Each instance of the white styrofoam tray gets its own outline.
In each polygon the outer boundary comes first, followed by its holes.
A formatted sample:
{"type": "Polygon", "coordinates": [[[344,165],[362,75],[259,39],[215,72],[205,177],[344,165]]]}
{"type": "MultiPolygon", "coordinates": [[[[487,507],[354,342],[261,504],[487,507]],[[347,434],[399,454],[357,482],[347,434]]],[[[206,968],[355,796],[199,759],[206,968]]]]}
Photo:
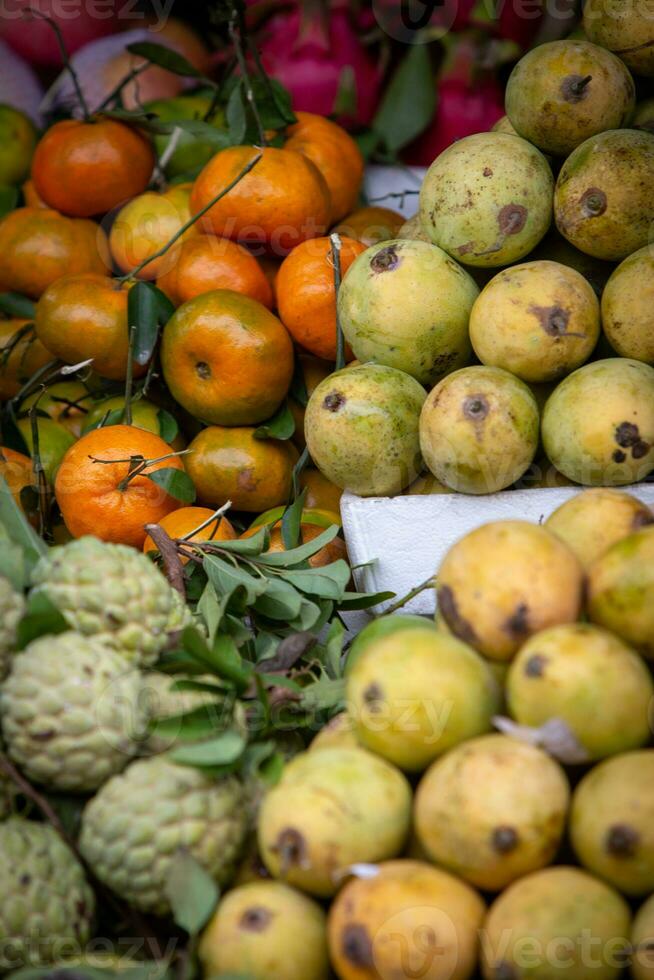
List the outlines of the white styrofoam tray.
{"type": "MultiPolygon", "coordinates": [[[[470,531],[492,520],[513,519],[542,522],[560,505],[585,488],[579,487],[553,488],[505,491],[485,496],[458,494],[409,495],[390,498],[363,498],[347,492],[342,496],[341,509],[344,530],[351,565],[366,565],[353,573],[359,591],[393,591],[399,598],[435,574],[443,557],[453,543],[470,531]]],[[[433,616],[436,607],[435,592],[431,588],[412,599],[402,611],[433,616]]],[[[634,495],[649,506],[654,506],[654,483],[618,488],[634,495]]],[[[377,606],[374,611],[380,614],[390,602],[377,606]]]]}

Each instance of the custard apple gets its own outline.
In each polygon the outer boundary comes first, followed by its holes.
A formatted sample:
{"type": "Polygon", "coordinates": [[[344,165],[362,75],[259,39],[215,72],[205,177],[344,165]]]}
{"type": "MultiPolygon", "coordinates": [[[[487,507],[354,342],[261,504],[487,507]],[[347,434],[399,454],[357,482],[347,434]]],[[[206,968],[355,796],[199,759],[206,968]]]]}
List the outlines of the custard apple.
{"type": "Polygon", "coordinates": [[[217,781],[196,769],[175,764],[163,755],[133,762],[124,773],[109,780],[86,806],[82,818],[80,850],[97,878],[130,904],[143,911],[163,916],[171,911],[166,887],[177,855],[186,852],[193,857],[223,886],[232,877],[248,827],[244,790],[236,778],[228,777],[217,781]]]}
{"type": "Polygon", "coordinates": [[[0,680],[4,679],[9,671],[11,663],[11,655],[15,646],[17,626],[25,611],[25,602],[23,597],[20,593],[16,592],[10,582],[4,577],[0,577],[0,680]]]}
{"type": "Polygon", "coordinates": [[[94,894],[87,881],[82,867],[74,855],[50,825],[32,822],[20,817],[12,817],[0,824],[0,971],[31,965],[45,964],[81,952],[90,937],[95,908],[94,894]]]}
{"type": "Polygon", "coordinates": [[[73,631],[37,639],[15,657],[10,675],[0,690],[0,715],[8,753],[29,777],[51,789],[84,792],[95,790],[111,776],[121,771],[140,746],[134,737],[143,733],[147,723],[144,700],[141,696],[142,673],[125,661],[124,657],[95,637],[87,637],[73,631]]]}
{"type": "MultiPolygon", "coordinates": [[[[214,705],[217,714],[223,710],[215,695],[207,691],[179,690],[174,689],[178,682],[191,680],[215,685],[217,678],[209,675],[202,675],[191,678],[177,675],[173,676],[154,671],[143,673],[142,686],[142,699],[149,722],[154,722],[167,720],[193,711],[207,705],[214,705]]],[[[164,733],[151,731],[144,740],[141,746],[140,755],[155,755],[169,750],[177,740],[177,731],[168,730],[164,733]]]]}
{"type": "Polygon", "coordinates": [[[180,597],[148,557],[128,546],[106,543],[90,536],[81,538],[51,549],[48,555],[41,559],[33,573],[34,591],[44,593],[65,617],[71,628],[86,635],[99,637],[137,665],[146,666],[154,663],[166,644],[168,633],[184,624],[185,608],[180,597]]]}

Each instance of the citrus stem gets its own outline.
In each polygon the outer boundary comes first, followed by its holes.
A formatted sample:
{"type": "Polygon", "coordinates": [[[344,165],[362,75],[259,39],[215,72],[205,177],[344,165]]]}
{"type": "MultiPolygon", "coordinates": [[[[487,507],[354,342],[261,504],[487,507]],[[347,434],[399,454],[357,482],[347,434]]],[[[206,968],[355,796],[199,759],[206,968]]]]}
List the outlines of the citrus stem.
{"type": "Polygon", "coordinates": [[[244,20],[235,7],[229,23],[229,36],[233,45],[241,75],[246,97],[256,124],[259,137],[259,145],[265,148],[266,144],[265,132],[256,102],[243,48],[244,20]],[[240,21],[237,29],[236,19],[240,21]]]}
{"type": "Polygon", "coordinates": [[[402,597],[396,601],[384,611],[383,616],[387,616],[397,611],[418,595],[427,590],[435,586],[435,577],[431,577],[412,589],[402,597]]]}
{"type": "Polygon", "coordinates": [[[131,403],[132,399],[133,371],[133,354],[134,340],[136,333],[136,325],[134,324],[128,326],[129,333],[128,354],[124,399],[124,404],[122,416],[122,423],[126,425],[132,425],[132,407],[131,403]]]}
{"type": "Polygon", "coordinates": [[[39,520],[39,530],[42,537],[47,540],[51,537],[51,529],[49,525],[49,509],[50,497],[49,488],[42,462],[40,452],[40,441],[38,425],[38,402],[46,390],[45,386],[29,410],[29,416],[32,439],[32,455],[34,472],[37,478],[38,490],[39,520]]]}
{"type": "Polygon", "coordinates": [[[112,102],[120,96],[123,88],[145,71],[151,67],[151,63],[147,61],[131,69],[123,78],[110,92],[101,103],[96,112],[100,112],[110,106],[112,102]]]}
{"type": "Polygon", "coordinates": [[[340,288],[342,279],[341,260],[341,238],[335,231],[330,236],[332,262],[336,309],[336,336],[337,346],[335,367],[337,371],[342,369],[345,365],[345,345],[343,333],[338,310],[338,295],[340,288]]]}
{"type": "Polygon", "coordinates": [[[34,8],[29,8],[28,15],[47,22],[55,34],[62,60],[66,69],[70,75],[85,123],[90,121],[90,112],[80,84],[78,76],[70,60],[61,31],[57,23],[53,19],[34,8]]]}
{"type": "Polygon", "coordinates": [[[252,171],[261,159],[263,154],[259,153],[245,165],[236,177],[183,225],[167,243],[154,253],[136,266],[132,270],[121,277],[117,277],[116,282],[121,283],[134,279],[148,264],[164,255],[172,245],[179,240],[186,231],[190,228],[208,211],[240,182],[248,173],[252,171]]]}
{"type": "Polygon", "coordinates": [[[189,541],[193,536],[206,528],[218,519],[219,523],[222,517],[232,506],[232,501],[230,499],[212,514],[212,515],[191,531],[178,540],[184,542],[189,541]]]}
{"type": "Polygon", "coordinates": [[[164,573],[170,585],[180,593],[182,599],[186,600],[186,593],[183,566],[175,543],[160,524],[145,524],[145,530],[154,543],[161,556],[164,573]]]}

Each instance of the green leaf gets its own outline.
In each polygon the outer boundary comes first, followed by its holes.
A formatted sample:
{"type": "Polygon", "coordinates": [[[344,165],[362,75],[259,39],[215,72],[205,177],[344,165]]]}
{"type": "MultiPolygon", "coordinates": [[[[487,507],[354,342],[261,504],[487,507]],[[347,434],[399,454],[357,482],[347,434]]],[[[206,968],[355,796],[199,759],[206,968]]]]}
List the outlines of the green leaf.
{"type": "Polygon", "coordinates": [[[220,543],[220,548],[228,552],[247,557],[256,557],[266,550],[269,545],[270,534],[268,525],[263,525],[257,532],[248,537],[222,541],[220,543]]]}
{"type": "Polygon", "coordinates": [[[179,764],[200,767],[208,767],[228,765],[237,761],[242,755],[246,745],[246,740],[240,732],[229,730],[209,740],[186,745],[173,749],[169,754],[170,758],[179,764]]]}
{"type": "Polygon", "coordinates": [[[224,613],[214,587],[210,581],[207,582],[197,605],[197,611],[202,617],[207,628],[210,643],[213,642],[215,636],[219,628],[224,613]]]}
{"type": "Polygon", "coordinates": [[[233,592],[235,587],[242,586],[246,591],[246,600],[248,605],[253,604],[257,597],[265,592],[268,584],[267,580],[263,577],[255,578],[239,566],[232,565],[216,555],[206,555],[203,561],[203,566],[209,579],[213,584],[219,594],[226,592],[233,592]]]}
{"type": "Polygon", "coordinates": [[[207,84],[213,84],[185,58],[177,52],[165,46],[150,42],[137,42],[127,46],[127,50],[132,54],[139,56],[154,64],[180,76],[202,79],[207,84]]]}
{"type": "Polygon", "coordinates": [[[128,324],[135,329],[132,342],[132,351],[133,361],[141,366],[147,364],[151,358],[157,342],[160,327],[157,305],[156,288],[150,283],[143,281],[139,281],[129,290],[127,305],[128,324]]]}
{"type": "Polygon", "coordinates": [[[300,541],[302,517],[307,490],[306,486],[302,491],[286,509],[282,517],[281,527],[283,544],[287,552],[297,548],[300,541]]]}
{"type": "Polygon", "coordinates": [[[197,935],[208,922],[216,907],[220,896],[219,887],[202,865],[188,852],[180,851],[174,857],[166,883],[166,894],[169,899],[174,920],[177,925],[193,936],[197,935]]]}
{"type": "MultiPolygon", "coordinates": [[[[187,133],[195,139],[214,147],[217,151],[234,145],[234,141],[230,133],[225,129],[220,129],[202,120],[196,119],[180,119],[173,121],[162,123],[158,126],[159,133],[163,135],[172,135],[176,129],[180,129],[187,133]]],[[[200,167],[197,172],[204,168],[200,167]]]]}
{"type": "Polygon", "coordinates": [[[32,641],[42,636],[59,634],[67,631],[71,628],[61,612],[43,592],[35,591],[29,596],[25,614],[18,625],[16,647],[21,651],[32,641]]]}
{"type": "Polygon", "coordinates": [[[415,44],[409,46],[407,52],[392,77],[386,89],[373,123],[373,128],[383,139],[387,150],[394,153],[408,144],[426,128],[433,116],[436,104],[436,86],[433,75],[428,44],[415,44]]]}
{"type": "Polygon", "coordinates": [[[261,614],[271,619],[287,622],[296,618],[300,612],[302,597],[292,585],[280,579],[271,579],[264,594],[258,597],[254,605],[254,609],[261,614]]]}
{"type": "MultiPolygon", "coordinates": [[[[175,738],[181,741],[191,741],[195,742],[214,733],[219,726],[223,715],[223,706],[217,701],[212,704],[202,705],[192,711],[181,713],[154,721],[149,730],[158,735],[175,738]]],[[[156,694],[152,708],[156,711],[156,694]]],[[[224,698],[224,692],[219,692],[220,696],[224,698]]],[[[148,689],[145,685],[146,696],[148,689]]]]}
{"type": "Polygon", "coordinates": [[[294,371],[289,390],[289,395],[302,407],[306,407],[309,397],[306,385],[302,363],[299,356],[296,354],[294,366],[294,371]]]}
{"type": "Polygon", "coordinates": [[[10,317],[14,317],[33,320],[35,315],[35,305],[33,301],[27,297],[15,292],[5,292],[0,294],[0,312],[5,314],[10,317]]]}
{"type": "Polygon", "coordinates": [[[241,85],[236,85],[232,91],[229,97],[226,108],[226,120],[228,127],[230,137],[234,145],[239,145],[243,142],[246,132],[247,124],[243,93],[241,85]]]}
{"type": "Polygon", "coordinates": [[[298,121],[291,107],[291,98],[288,92],[278,80],[267,78],[253,78],[252,85],[259,114],[264,129],[273,130],[284,128],[298,121]]]}
{"type": "MultiPolygon", "coordinates": [[[[297,631],[313,630],[317,629],[321,619],[322,612],[320,604],[312,601],[303,595],[299,616],[289,622],[289,626],[297,631]]],[[[329,604],[331,615],[332,604],[329,604]]]]}
{"type": "Polygon", "coordinates": [[[276,785],[281,778],[286,762],[285,758],[281,752],[276,752],[262,763],[259,770],[259,774],[262,780],[271,786],[276,785]]]}
{"type": "Polygon", "coordinates": [[[17,187],[9,186],[0,186],[0,218],[4,216],[15,209],[18,203],[19,197],[19,192],[17,187]]]}
{"type": "Polygon", "coordinates": [[[336,117],[346,115],[353,116],[357,113],[358,97],[356,78],[352,65],[343,65],[339,75],[338,88],[332,109],[332,114],[336,117]]]}
{"type": "Polygon", "coordinates": [[[327,672],[332,679],[340,678],[341,674],[341,663],[345,633],[345,629],[340,620],[335,619],[331,624],[329,629],[325,646],[325,665],[327,672]]]}
{"type": "Polygon", "coordinates": [[[17,591],[22,592],[28,586],[29,575],[24,553],[22,548],[17,543],[2,537],[0,541],[0,568],[2,576],[8,579],[17,591]]]}
{"type": "Polygon", "coordinates": [[[321,568],[309,568],[302,570],[285,570],[280,573],[283,578],[302,591],[312,596],[317,596],[339,601],[342,597],[350,577],[350,569],[346,562],[339,560],[321,568]]]}
{"type": "MultiPolygon", "coordinates": [[[[261,555],[259,559],[261,563],[271,567],[280,568],[288,568],[306,561],[338,536],[340,529],[337,524],[332,524],[311,541],[284,552],[274,552],[261,555]]],[[[332,567],[329,564],[326,568],[332,567]]]]}
{"type": "Polygon", "coordinates": [[[254,437],[258,439],[276,439],[281,441],[285,441],[291,438],[295,432],[295,420],[286,399],[272,418],[266,422],[258,426],[254,433],[254,437]]]}
{"type": "Polygon", "coordinates": [[[159,426],[159,435],[164,441],[170,444],[173,442],[179,433],[179,427],[177,421],[171,413],[164,409],[160,409],[157,413],[157,418],[159,426]]]}
{"type": "Polygon", "coordinates": [[[345,695],[345,679],[332,679],[324,675],[317,680],[303,689],[302,702],[303,707],[313,711],[329,710],[342,706],[345,695]]]}
{"type": "Polygon", "coordinates": [[[47,546],[41,537],[36,533],[15,501],[3,476],[0,474],[0,522],[4,527],[10,539],[22,547],[28,561],[34,563],[48,552],[47,546]]]}
{"type": "Polygon", "coordinates": [[[339,603],[339,608],[346,610],[366,609],[396,597],[396,593],[389,591],[377,593],[366,593],[346,592],[343,596],[339,603]]]}
{"type": "Polygon", "coordinates": [[[191,504],[195,500],[196,494],[195,487],[190,477],[186,471],[175,469],[171,467],[166,467],[150,472],[144,474],[149,479],[156,484],[161,487],[173,498],[185,504],[191,504]]]}

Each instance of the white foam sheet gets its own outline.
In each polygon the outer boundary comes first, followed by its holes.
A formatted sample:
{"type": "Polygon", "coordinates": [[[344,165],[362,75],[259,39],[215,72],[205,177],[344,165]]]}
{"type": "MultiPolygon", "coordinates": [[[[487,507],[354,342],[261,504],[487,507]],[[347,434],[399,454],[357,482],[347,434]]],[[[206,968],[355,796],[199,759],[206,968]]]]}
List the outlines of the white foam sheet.
{"type": "Polygon", "coordinates": [[[366,197],[371,205],[385,207],[400,212],[406,219],[411,217],[418,211],[418,193],[426,171],[424,167],[370,165],[366,169],[364,180],[364,189],[366,197]],[[399,197],[391,196],[396,194],[403,195],[399,197]]]}
{"type": "MultiPolygon", "coordinates": [[[[505,491],[485,496],[458,494],[409,495],[390,498],[363,498],[347,492],[342,496],[341,507],[344,532],[352,565],[366,565],[353,573],[359,591],[391,591],[401,597],[434,574],[451,545],[471,530],[491,521],[513,519],[542,522],[560,505],[584,489],[580,487],[556,488],[505,491]]],[[[434,589],[428,589],[403,606],[402,612],[433,615],[436,607],[434,589]]],[[[650,507],[654,507],[654,483],[619,488],[640,499],[650,507]]],[[[372,610],[377,614],[383,612],[390,604],[391,599],[372,610]]]]}

